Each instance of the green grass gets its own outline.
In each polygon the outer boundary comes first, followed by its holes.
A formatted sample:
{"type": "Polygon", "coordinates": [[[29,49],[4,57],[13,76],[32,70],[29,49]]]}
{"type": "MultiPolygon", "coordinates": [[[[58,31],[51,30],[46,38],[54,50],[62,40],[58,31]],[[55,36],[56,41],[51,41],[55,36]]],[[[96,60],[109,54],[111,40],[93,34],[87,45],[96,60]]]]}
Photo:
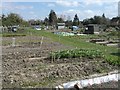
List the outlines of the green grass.
{"type": "MultiPolygon", "coordinates": [[[[87,42],[84,41],[83,38],[88,38],[86,36],[82,36],[70,37],[59,36],[49,32],[44,31],[40,30],[42,31],[31,30],[33,29],[30,30],[28,31],[35,35],[42,36],[49,38],[53,39],[52,40],[63,44],[66,45],[72,46],[74,48],[78,47],[76,48],[89,49],[100,50],[104,54],[107,61],[111,64],[120,65],[120,59],[119,61],[118,56],[113,55],[110,53],[118,53],[118,49],[114,47],[110,47],[96,44],[87,42]]],[[[98,37],[94,35],[93,35],[93,37],[98,37]]],[[[89,37],[92,37],[90,34],[89,37]]]]}
{"type": "Polygon", "coordinates": [[[114,47],[110,47],[101,45],[88,42],[85,41],[91,38],[104,38],[108,37],[104,35],[99,36],[101,35],[93,35],[79,36],[75,36],[71,37],[73,36],[68,36],[68,37],[56,35],[50,32],[42,30],[39,31],[28,28],[24,30],[24,32],[9,33],[5,33],[2,35],[8,35],[6,34],[10,35],[8,34],[13,35],[13,34],[16,35],[24,35],[31,36],[29,35],[34,36],[42,36],[52,39],[52,41],[58,42],[67,46],[70,46],[74,48],[88,49],[99,50],[104,54],[107,61],[112,64],[120,65],[120,60],[117,58],[120,56],[110,54],[113,53],[118,53],[118,49],[114,47]]]}
{"type": "Polygon", "coordinates": [[[18,32],[3,32],[1,33],[0,31],[0,38],[1,36],[4,37],[10,37],[23,36],[30,35],[30,31],[29,33],[27,29],[31,29],[29,28],[23,28],[23,31],[22,29],[17,31],[18,32]]]}

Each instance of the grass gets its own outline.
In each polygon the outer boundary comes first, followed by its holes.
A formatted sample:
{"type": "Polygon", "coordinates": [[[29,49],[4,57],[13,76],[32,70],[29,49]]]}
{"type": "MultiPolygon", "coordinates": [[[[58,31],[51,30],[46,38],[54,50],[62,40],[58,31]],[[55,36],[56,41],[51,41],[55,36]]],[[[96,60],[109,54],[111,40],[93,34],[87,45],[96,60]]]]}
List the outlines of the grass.
{"type": "MultiPolygon", "coordinates": [[[[86,42],[82,39],[87,37],[86,36],[82,36],[70,37],[59,36],[49,32],[44,31],[40,30],[42,31],[31,30],[33,29],[29,30],[29,32],[33,33],[34,35],[43,36],[49,38],[53,39],[52,40],[63,44],[66,45],[72,46],[74,48],[78,47],[76,48],[89,49],[100,50],[105,55],[105,59],[111,64],[120,65],[120,59],[119,61],[118,56],[113,55],[110,53],[118,53],[118,49],[114,47],[110,47],[96,44],[87,42],[86,42]]],[[[98,37],[94,35],[93,35],[93,37],[98,37]]],[[[92,37],[90,34],[89,37],[92,37]]]]}
{"type": "MultiPolygon", "coordinates": [[[[56,42],[58,42],[62,44],[70,46],[74,48],[78,48],[92,50],[99,50],[104,54],[105,58],[105,60],[106,60],[111,64],[116,65],[120,65],[120,60],[118,59],[119,55],[120,55],[118,51],[120,51],[117,48],[113,47],[104,46],[92,43],[86,42],[84,41],[91,38],[99,38],[99,36],[98,35],[94,35],[80,36],[69,37],[59,36],[49,32],[45,31],[38,31],[31,29],[29,29],[24,32],[24,33],[4,33],[4,35],[8,34],[8,35],[10,34],[12,36],[13,34],[17,35],[16,34],[20,35],[20,34],[22,35],[23,34],[27,36],[41,36],[39,37],[43,36],[51,39],[56,42]]],[[[23,83],[22,87],[26,87],[30,86],[35,87],[52,86],[54,82],[55,83],[56,82],[58,78],[55,78],[50,76],[50,77],[45,78],[44,81],[40,82],[36,82],[32,81],[28,82],[23,82],[23,83]]],[[[43,69],[47,67],[46,65],[41,65],[37,68],[39,69],[43,69]]],[[[106,70],[104,67],[102,70],[100,69],[97,70],[97,72],[105,72],[106,70]]],[[[27,42],[26,40],[25,42],[27,42]]],[[[74,61],[73,63],[75,63],[74,61]]]]}
{"type": "Polygon", "coordinates": [[[29,28],[25,28],[23,31],[22,29],[17,31],[18,32],[0,32],[0,37],[10,37],[23,36],[30,35],[30,31],[29,33],[27,29],[31,29],[29,28]]]}
{"type": "Polygon", "coordinates": [[[68,37],[56,35],[50,32],[42,30],[39,31],[28,28],[22,33],[20,32],[13,33],[4,33],[3,36],[7,35],[8,34],[9,37],[9,34],[13,35],[12,36],[16,35],[20,35],[33,36],[42,36],[52,39],[52,41],[58,42],[67,46],[70,46],[74,48],[89,49],[99,50],[105,55],[105,59],[111,64],[120,65],[120,60],[117,58],[120,57],[112,54],[113,53],[118,53],[118,49],[114,47],[110,47],[101,45],[88,42],[85,41],[91,38],[107,38],[107,36],[103,35],[99,36],[101,35],[93,35],[79,36],[75,36],[71,37],[73,36],[68,36],[68,37]]]}

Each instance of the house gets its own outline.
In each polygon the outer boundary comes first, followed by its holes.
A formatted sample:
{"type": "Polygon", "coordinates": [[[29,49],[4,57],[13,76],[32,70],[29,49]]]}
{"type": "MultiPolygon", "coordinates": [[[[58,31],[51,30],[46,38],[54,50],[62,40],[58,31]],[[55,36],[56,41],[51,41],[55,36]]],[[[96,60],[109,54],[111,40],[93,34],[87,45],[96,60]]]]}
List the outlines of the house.
{"type": "Polygon", "coordinates": [[[65,23],[57,23],[57,28],[58,30],[63,29],[65,29],[65,23]]]}
{"type": "Polygon", "coordinates": [[[114,26],[120,26],[120,17],[115,17],[111,19],[111,25],[114,26]]]}
{"type": "Polygon", "coordinates": [[[86,27],[84,34],[99,34],[100,30],[100,25],[94,24],[90,24],[87,26],[86,27]]]}

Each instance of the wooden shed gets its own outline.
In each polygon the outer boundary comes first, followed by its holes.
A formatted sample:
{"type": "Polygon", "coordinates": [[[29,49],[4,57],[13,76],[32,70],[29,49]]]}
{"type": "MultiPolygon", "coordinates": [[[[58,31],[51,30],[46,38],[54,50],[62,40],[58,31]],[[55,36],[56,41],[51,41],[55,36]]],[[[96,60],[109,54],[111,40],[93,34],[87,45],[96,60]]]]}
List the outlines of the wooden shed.
{"type": "Polygon", "coordinates": [[[65,27],[65,23],[57,23],[57,28],[58,30],[66,28],[65,27]]]}
{"type": "Polygon", "coordinates": [[[101,32],[100,31],[100,25],[94,24],[90,24],[88,25],[87,25],[84,33],[87,34],[93,34],[101,32]]]}

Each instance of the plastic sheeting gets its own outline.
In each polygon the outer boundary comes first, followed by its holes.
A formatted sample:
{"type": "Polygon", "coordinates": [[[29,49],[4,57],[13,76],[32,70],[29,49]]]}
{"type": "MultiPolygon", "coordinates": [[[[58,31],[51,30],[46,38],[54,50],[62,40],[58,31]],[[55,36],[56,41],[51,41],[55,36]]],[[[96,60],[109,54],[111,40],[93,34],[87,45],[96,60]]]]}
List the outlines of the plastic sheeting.
{"type": "Polygon", "coordinates": [[[60,35],[63,36],[74,36],[74,33],[62,32],[55,32],[54,34],[60,35]]]}
{"type": "Polygon", "coordinates": [[[98,84],[104,83],[112,81],[116,81],[120,80],[119,76],[120,74],[116,73],[117,74],[109,74],[105,76],[96,77],[94,78],[81,80],[75,81],[70,82],[62,84],[63,85],[56,86],[56,88],[63,88],[61,87],[66,88],[73,88],[74,86],[74,85],[78,84],[80,87],[81,88],[89,86],[89,85],[98,84]]]}

